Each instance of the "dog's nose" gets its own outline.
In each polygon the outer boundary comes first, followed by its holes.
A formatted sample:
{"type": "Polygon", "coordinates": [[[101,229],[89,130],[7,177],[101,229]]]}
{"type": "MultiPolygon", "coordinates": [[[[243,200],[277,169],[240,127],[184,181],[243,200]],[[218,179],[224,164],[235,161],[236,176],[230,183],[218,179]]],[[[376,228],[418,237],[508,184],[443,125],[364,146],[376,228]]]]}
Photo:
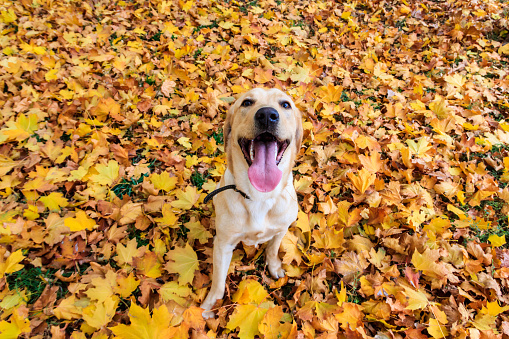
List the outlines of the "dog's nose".
{"type": "Polygon", "coordinates": [[[279,119],[279,114],[276,109],[275,109],[271,107],[263,107],[258,110],[255,115],[255,120],[259,126],[260,127],[264,129],[271,127],[278,123],[279,119]]]}

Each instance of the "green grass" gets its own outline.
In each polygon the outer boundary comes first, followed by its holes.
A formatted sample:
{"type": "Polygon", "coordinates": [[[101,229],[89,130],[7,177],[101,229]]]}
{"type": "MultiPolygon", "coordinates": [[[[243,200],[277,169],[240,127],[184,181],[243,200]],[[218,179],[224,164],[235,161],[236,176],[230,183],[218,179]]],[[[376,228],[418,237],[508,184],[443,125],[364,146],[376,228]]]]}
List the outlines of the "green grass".
{"type": "Polygon", "coordinates": [[[223,131],[221,130],[217,131],[214,131],[211,136],[213,137],[217,144],[224,144],[224,138],[223,131]]]}
{"type": "Polygon", "coordinates": [[[199,49],[195,50],[193,57],[195,59],[196,59],[202,54],[203,48],[197,48],[199,49]]]}
{"type": "MultiPolygon", "coordinates": [[[[493,199],[495,200],[485,200],[481,202],[480,206],[475,207],[475,209],[483,213],[484,218],[489,214],[487,207],[490,206],[493,210],[496,218],[494,221],[496,225],[494,227],[487,230],[481,230],[475,225],[470,228],[475,232],[475,237],[482,243],[488,243],[488,238],[492,235],[505,236],[506,241],[509,241],[509,231],[508,216],[500,212],[501,211],[505,203],[504,201],[498,198],[493,199]]],[[[501,247],[509,248],[509,244],[506,244],[501,247]]]]}
{"type": "Polygon", "coordinates": [[[144,173],[137,179],[136,179],[132,177],[128,180],[127,180],[123,178],[121,182],[113,187],[112,190],[120,199],[122,199],[124,195],[132,196],[134,194],[133,187],[143,182],[144,178],[144,177],[148,177],[149,174],[145,173],[144,173]]]}
{"type": "MultiPolygon", "coordinates": [[[[34,303],[41,295],[46,285],[54,286],[54,285],[59,287],[57,294],[58,299],[63,298],[67,292],[67,283],[60,280],[54,275],[57,270],[55,269],[47,269],[43,271],[40,267],[36,267],[29,265],[25,265],[25,267],[19,271],[6,275],[6,279],[10,290],[15,290],[20,291],[25,290],[27,297],[27,303],[30,304],[34,303]]],[[[64,272],[63,276],[70,276],[73,272],[64,272]]],[[[88,264],[84,269],[88,268],[88,264]]]]}
{"type": "Polygon", "coordinates": [[[218,28],[219,26],[217,22],[218,21],[213,21],[211,24],[207,25],[201,25],[193,29],[193,34],[199,33],[201,29],[208,28],[218,28]]]}
{"type": "Polygon", "coordinates": [[[145,82],[149,85],[151,85],[149,86],[155,85],[156,82],[154,77],[149,76],[147,75],[145,79],[145,82]]]}
{"type": "Polygon", "coordinates": [[[128,235],[129,239],[136,239],[138,247],[149,245],[150,241],[147,236],[147,232],[138,230],[133,224],[129,226],[128,231],[128,235]]]}
{"type": "Polygon", "coordinates": [[[191,183],[199,189],[201,189],[204,183],[206,182],[209,175],[208,173],[200,173],[197,171],[195,171],[191,176],[191,183]]]}

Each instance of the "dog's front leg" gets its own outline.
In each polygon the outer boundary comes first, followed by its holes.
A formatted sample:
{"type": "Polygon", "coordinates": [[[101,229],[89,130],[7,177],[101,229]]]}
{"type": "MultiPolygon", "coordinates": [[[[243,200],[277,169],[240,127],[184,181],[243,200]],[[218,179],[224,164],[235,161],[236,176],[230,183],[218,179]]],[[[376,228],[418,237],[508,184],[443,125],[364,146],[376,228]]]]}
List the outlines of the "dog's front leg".
{"type": "Polygon", "coordinates": [[[286,274],[282,267],[282,263],[278,255],[279,250],[281,242],[285,235],[288,230],[284,230],[273,237],[268,243],[266,250],[266,262],[268,266],[270,274],[276,279],[282,278],[286,274]]]}
{"type": "Polygon", "coordinates": [[[211,310],[217,300],[223,297],[225,289],[225,284],[228,271],[235,245],[219,240],[217,236],[215,237],[213,248],[213,267],[212,284],[209,293],[201,306],[204,310],[203,315],[205,319],[214,317],[214,314],[211,310]]]}

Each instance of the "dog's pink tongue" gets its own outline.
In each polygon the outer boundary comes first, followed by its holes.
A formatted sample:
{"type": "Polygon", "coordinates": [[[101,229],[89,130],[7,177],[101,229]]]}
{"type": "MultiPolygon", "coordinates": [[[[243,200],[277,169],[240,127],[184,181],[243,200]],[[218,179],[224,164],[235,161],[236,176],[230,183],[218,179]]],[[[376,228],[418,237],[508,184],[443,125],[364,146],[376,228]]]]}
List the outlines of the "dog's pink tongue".
{"type": "Polygon", "coordinates": [[[282,177],[282,171],[277,167],[276,160],[276,151],[277,145],[276,141],[254,141],[254,151],[255,153],[253,162],[248,171],[248,176],[251,183],[256,189],[262,192],[269,192],[275,189],[282,177]]]}

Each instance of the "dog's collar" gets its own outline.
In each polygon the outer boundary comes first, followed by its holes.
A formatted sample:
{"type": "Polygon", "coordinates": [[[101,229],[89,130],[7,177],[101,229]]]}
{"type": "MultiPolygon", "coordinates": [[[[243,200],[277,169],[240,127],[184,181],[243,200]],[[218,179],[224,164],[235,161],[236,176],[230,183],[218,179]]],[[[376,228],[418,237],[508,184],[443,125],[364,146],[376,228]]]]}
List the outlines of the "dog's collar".
{"type": "Polygon", "coordinates": [[[250,197],[245,193],[241,191],[236,188],[236,185],[227,185],[213,191],[206,196],[204,200],[204,203],[206,203],[211,199],[217,194],[223,191],[230,189],[232,189],[239,193],[242,197],[246,199],[250,199],[250,197]]]}

